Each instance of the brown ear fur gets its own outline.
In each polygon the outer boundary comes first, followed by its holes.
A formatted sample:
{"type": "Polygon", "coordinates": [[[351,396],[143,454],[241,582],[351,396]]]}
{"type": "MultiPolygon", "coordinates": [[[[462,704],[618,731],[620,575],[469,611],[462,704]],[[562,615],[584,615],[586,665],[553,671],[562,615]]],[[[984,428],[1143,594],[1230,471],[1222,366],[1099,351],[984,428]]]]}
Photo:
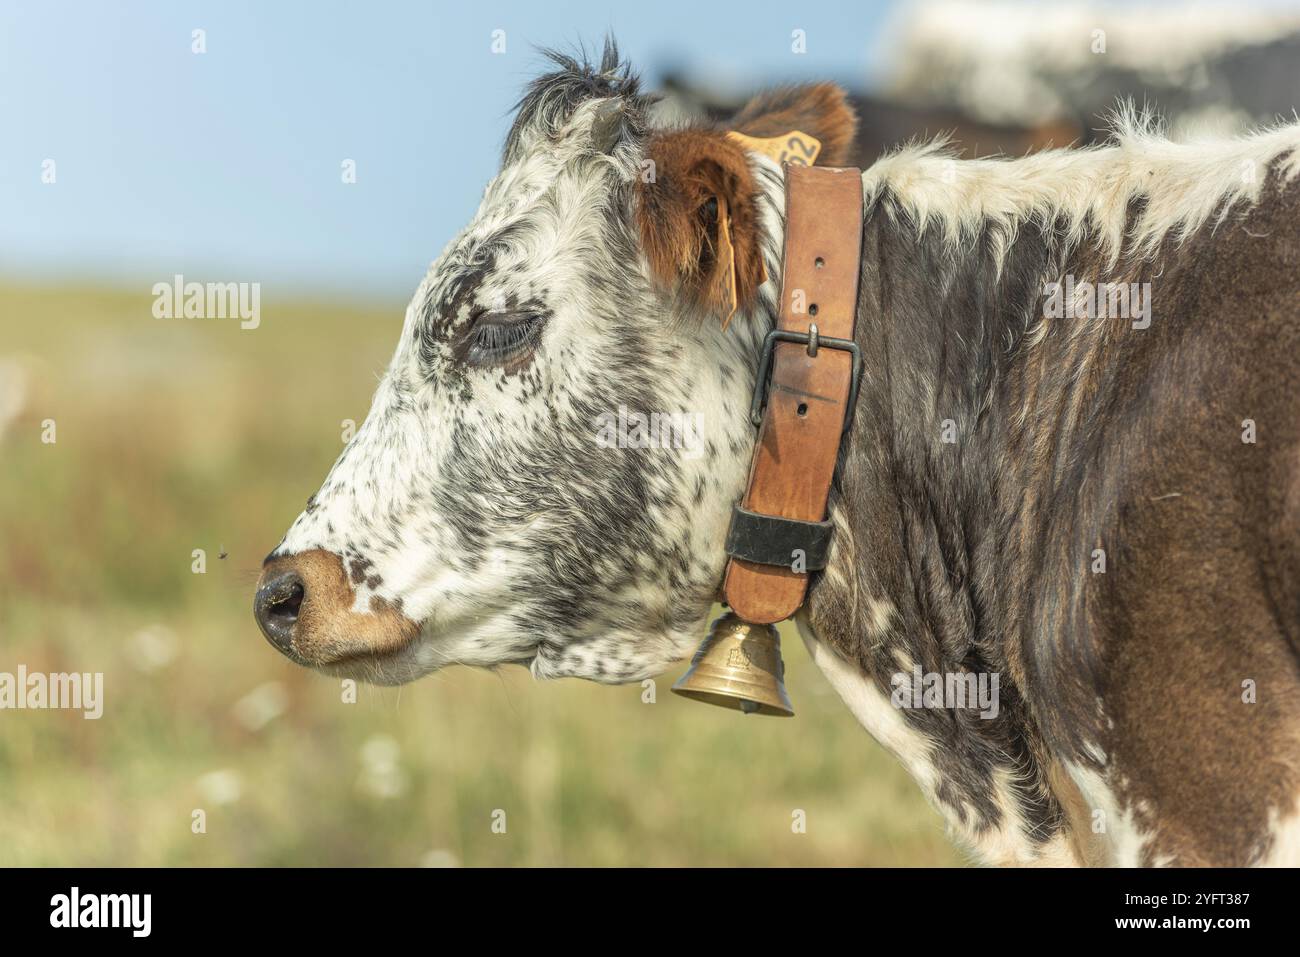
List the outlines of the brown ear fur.
{"type": "Polygon", "coordinates": [[[769,138],[797,130],[817,138],[823,147],[817,158],[817,165],[842,166],[849,161],[857,129],[857,118],[843,90],[833,83],[819,83],[811,85],[778,88],[758,94],[750,100],[728,124],[729,128],[756,138],[769,138]]]}
{"type": "Polygon", "coordinates": [[[732,308],[726,274],[732,264],[720,260],[734,258],[736,307],[742,310],[751,307],[765,275],[761,255],[757,191],[745,150],[717,129],[689,128],[658,133],[647,143],[645,156],[654,162],[654,181],[639,183],[636,216],[643,250],[655,279],[693,303],[728,319],[732,308]],[[727,243],[718,238],[724,216],[728,220],[733,257],[718,256],[727,243]],[[717,212],[710,216],[711,200],[717,200],[717,212]]]}

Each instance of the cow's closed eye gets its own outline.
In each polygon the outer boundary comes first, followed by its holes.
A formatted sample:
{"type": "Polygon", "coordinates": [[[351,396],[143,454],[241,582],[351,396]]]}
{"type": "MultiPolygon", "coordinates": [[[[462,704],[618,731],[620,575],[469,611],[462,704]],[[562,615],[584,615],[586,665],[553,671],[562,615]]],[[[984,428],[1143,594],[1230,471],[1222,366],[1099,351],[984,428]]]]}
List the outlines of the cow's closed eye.
{"type": "Polygon", "coordinates": [[[545,319],[540,313],[528,311],[510,312],[484,312],[475,318],[461,343],[460,358],[468,365],[479,367],[511,365],[528,357],[536,347],[545,319]]]}

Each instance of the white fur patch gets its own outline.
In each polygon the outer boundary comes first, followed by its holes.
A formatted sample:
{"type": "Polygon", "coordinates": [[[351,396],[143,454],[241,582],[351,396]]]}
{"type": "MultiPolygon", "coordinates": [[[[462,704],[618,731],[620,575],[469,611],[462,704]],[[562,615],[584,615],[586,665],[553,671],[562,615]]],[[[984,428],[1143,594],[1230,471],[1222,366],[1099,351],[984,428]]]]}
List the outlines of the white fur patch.
{"type": "MultiPolygon", "coordinates": [[[[1006,772],[998,773],[994,797],[1003,816],[1001,826],[978,832],[960,821],[956,814],[934,798],[940,777],[930,757],[934,746],[931,740],[908,725],[903,715],[868,677],[820,641],[810,623],[806,609],[801,609],[794,620],[812,659],[859,722],[884,748],[897,758],[916,781],[929,802],[945,817],[950,835],[973,852],[982,862],[1005,866],[1033,864],[1043,866],[1069,866],[1077,863],[1072,849],[1063,835],[1039,847],[1025,837],[1015,794],[1018,783],[1006,772]]],[[[888,603],[880,602],[873,607],[872,618],[886,617],[893,612],[883,610],[888,603]]]]}
{"type": "Polygon", "coordinates": [[[795,619],[801,637],[812,659],[859,722],[883,747],[900,760],[929,798],[937,782],[936,772],[929,759],[932,742],[908,726],[902,715],[892,704],[888,696],[863,674],[818,639],[808,619],[806,609],[801,609],[795,619]]]}
{"type": "Polygon", "coordinates": [[[1219,224],[1237,205],[1257,203],[1270,165],[1280,160],[1282,180],[1289,182],[1300,172],[1300,124],[1294,123],[1242,137],[1209,142],[1174,143],[1129,109],[1118,118],[1115,145],[1077,150],[1051,150],[1016,159],[953,159],[943,141],[906,147],[876,163],[863,173],[864,191],[869,203],[886,189],[923,229],[937,227],[948,241],[959,246],[989,226],[998,231],[1004,252],[1022,225],[1033,222],[1062,227],[1071,246],[1089,236],[1114,264],[1124,252],[1148,256],[1170,235],[1181,242],[1209,223],[1219,224]],[[1146,200],[1135,222],[1127,221],[1131,201],[1146,200]]]}
{"type": "Polygon", "coordinates": [[[1154,835],[1140,831],[1130,810],[1121,810],[1113,791],[1103,775],[1092,769],[1066,763],[1064,768],[1079,790],[1089,813],[1089,824],[1093,826],[1094,846],[1101,848],[1106,855],[1106,866],[1141,867],[1144,847],[1154,835]]]}
{"type": "Polygon", "coordinates": [[[1272,842],[1267,852],[1258,863],[1261,867],[1300,867],[1300,809],[1293,809],[1290,814],[1283,816],[1275,810],[1270,811],[1270,828],[1272,842]]]}

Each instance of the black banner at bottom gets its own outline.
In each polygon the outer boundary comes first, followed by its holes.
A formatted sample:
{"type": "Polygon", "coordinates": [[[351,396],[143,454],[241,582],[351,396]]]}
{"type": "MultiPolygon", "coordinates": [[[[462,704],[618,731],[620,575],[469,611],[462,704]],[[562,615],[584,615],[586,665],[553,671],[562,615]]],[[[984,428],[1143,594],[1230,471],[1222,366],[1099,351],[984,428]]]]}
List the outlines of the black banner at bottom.
{"type": "Polygon", "coordinates": [[[368,943],[397,928],[461,933],[475,927],[497,945],[515,929],[522,935],[580,933],[585,938],[641,932],[661,921],[698,923],[730,941],[751,935],[806,934],[819,920],[893,935],[906,927],[918,934],[956,932],[1005,941],[1036,930],[1051,931],[1055,938],[1160,935],[1181,941],[1194,934],[1228,944],[1236,935],[1289,929],[1294,908],[1295,871],[1193,870],[1170,871],[886,870],[313,870],[293,869],[179,870],[33,869],[0,871],[0,909],[6,941],[76,935],[79,944],[202,941],[205,945],[286,939],[297,945],[368,943]]]}

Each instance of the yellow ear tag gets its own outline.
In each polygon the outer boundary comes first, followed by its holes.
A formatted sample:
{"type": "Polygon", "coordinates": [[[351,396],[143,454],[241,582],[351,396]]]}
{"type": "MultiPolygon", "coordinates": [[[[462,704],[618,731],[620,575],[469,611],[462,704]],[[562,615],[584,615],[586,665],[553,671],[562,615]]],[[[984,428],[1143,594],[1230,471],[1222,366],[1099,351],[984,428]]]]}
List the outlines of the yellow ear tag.
{"type": "Polygon", "coordinates": [[[765,154],[780,165],[787,163],[803,166],[813,166],[821,150],[821,142],[814,137],[796,130],[779,136],[768,138],[755,138],[732,130],[726,134],[745,148],[765,154]]]}
{"type": "Polygon", "coordinates": [[[729,308],[723,320],[723,330],[727,328],[737,308],[737,296],[735,254],[730,225],[729,209],[725,198],[717,196],[718,222],[717,257],[720,268],[718,281],[724,302],[729,303],[729,308]]]}

